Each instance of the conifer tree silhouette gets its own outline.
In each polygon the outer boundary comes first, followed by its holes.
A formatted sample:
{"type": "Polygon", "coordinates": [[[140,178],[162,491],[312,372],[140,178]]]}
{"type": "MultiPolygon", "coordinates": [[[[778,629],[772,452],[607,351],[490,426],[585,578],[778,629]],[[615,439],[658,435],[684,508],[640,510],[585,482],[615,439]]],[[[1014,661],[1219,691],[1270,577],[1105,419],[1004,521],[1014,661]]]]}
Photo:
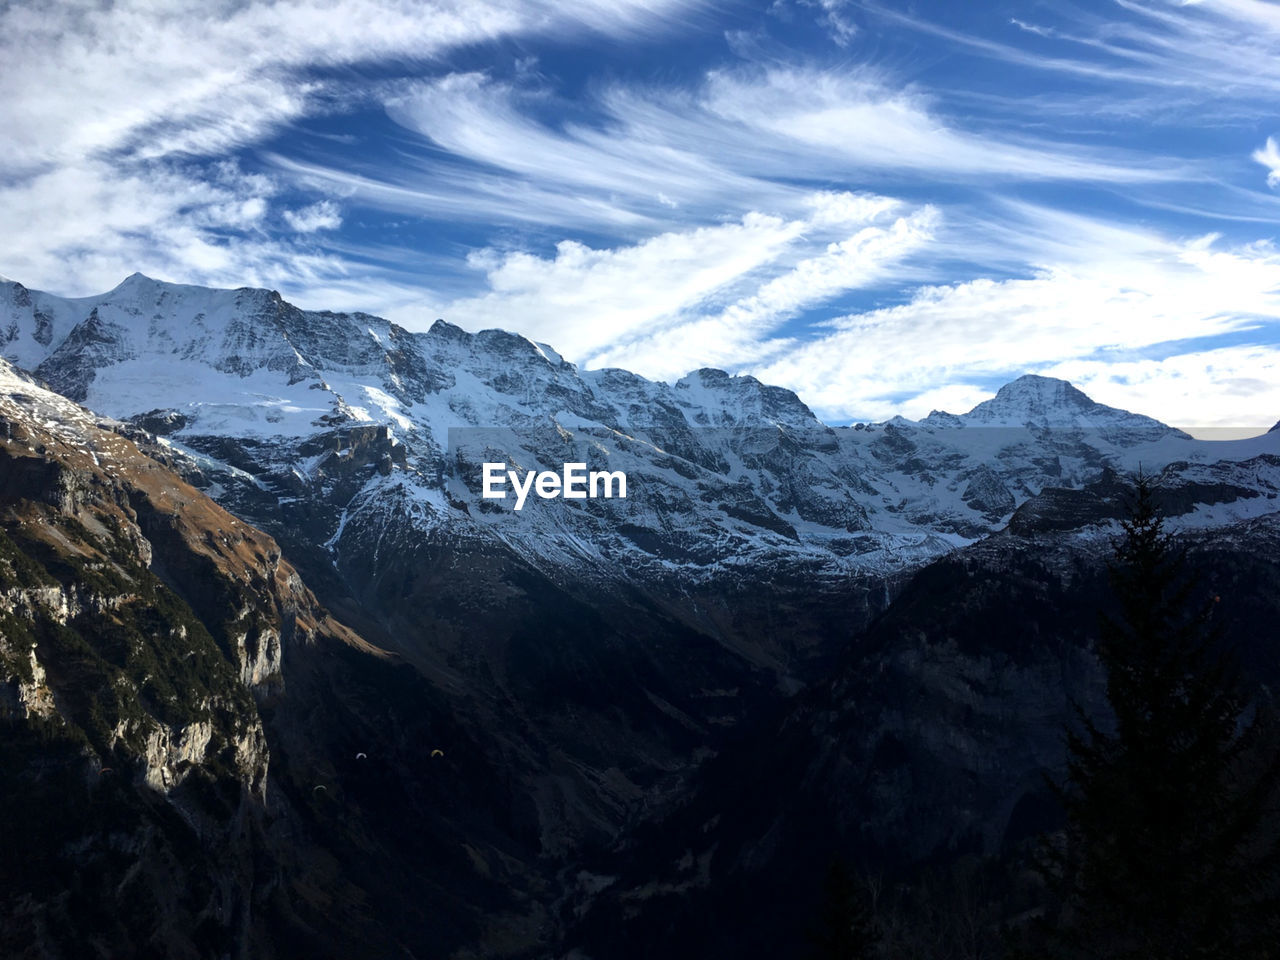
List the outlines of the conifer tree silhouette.
{"type": "Polygon", "coordinates": [[[1252,714],[1213,618],[1215,602],[1191,569],[1185,552],[1164,527],[1150,478],[1138,476],[1130,515],[1123,523],[1109,570],[1115,610],[1101,617],[1099,651],[1114,724],[1099,723],[1081,713],[1079,729],[1067,732],[1068,774],[1058,791],[1068,817],[1064,841],[1056,848],[1051,871],[1061,899],[1058,923],[1051,924],[1050,951],[1054,956],[1151,960],[1275,958],[1280,936],[1277,888],[1276,790],[1280,767],[1269,728],[1252,714]]]}

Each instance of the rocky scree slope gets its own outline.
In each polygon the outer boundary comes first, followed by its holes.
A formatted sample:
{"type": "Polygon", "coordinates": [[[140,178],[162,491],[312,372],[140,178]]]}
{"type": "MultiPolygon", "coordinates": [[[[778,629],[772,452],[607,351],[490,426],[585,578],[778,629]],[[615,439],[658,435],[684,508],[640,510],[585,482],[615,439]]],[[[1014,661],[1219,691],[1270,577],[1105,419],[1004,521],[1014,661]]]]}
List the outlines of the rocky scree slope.
{"type": "Polygon", "coordinates": [[[541,937],[541,875],[528,839],[532,819],[491,761],[490,748],[465,729],[416,673],[331,618],[268,536],[229,515],[129,439],[130,430],[50,393],[0,360],[0,769],[0,810],[5,852],[0,868],[0,955],[9,956],[321,957],[435,955],[495,940],[512,950],[541,937]]]}

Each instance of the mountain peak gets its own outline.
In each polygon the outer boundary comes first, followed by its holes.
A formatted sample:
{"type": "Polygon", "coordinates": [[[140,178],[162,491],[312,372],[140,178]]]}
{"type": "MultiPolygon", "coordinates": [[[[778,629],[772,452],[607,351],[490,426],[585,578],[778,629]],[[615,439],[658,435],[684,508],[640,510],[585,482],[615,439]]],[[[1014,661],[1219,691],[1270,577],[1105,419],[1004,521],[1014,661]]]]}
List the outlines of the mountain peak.
{"type": "Polygon", "coordinates": [[[698,382],[704,384],[724,384],[730,382],[733,378],[728,372],[722,369],[709,367],[702,367],[687,374],[677,383],[686,382],[691,383],[698,382]]]}
{"type": "Polygon", "coordinates": [[[196,296],[206,298],[213,298],[249,293],[261,298],[281,300],[280,294],[270,289],[259,287],[221,288],[156,279],[140,272],[134,272],[105,294],[94,299],[106,301],[130,296],[145,295],[196,296]]]}
{"type": "Polygon", "coordinates": [[[1067,381],[1028,373],[1002,386],[993,398],[976,405],[965,417],[982,421],[1004,421],[1021,423],[1030,420],[1057,422],[1111,409],[1098,404],[1067,381]]]}
{"type": "Polygon", "coordinates": [[[1030,398],[1041,399],[1059,404],[1069,404],[1073,406],[1091,407],[1096,405],[1094,401],[1068,381],[1062,379],[1033,374],[1026,374],[1002,386],[997,392],[996,399],[1004,398],[1008,402],[1022,402],[1030,398]]]}
{"type": "Polygon", "coordinates": [[[963,419],[988,426],[1023,426],[1031,424],[1053,428],[1122,429],[1136,436],[1140,435],[1147,439],[1168,435],[1183,437],[1187,435],[1153,418],[1098,403],[1067,381],[1038,375],[1024,375],[1001,387],[993,398],[977,405],[963,419]]]}
{"type": "Polygon", "coordinates": [[[473,335],[462,328],[443,319],[436,319],[425,334],[420,335],[431,341],[442,343],[459,345],[468,343],[473,339],[473,335]]]}
{"type": "Polygon", "coordinates": [[[113,290],[113,292],[132,288],[145,285],[154,285],[161,282],[147,276],[140,272],[135,271],[118,284],[113,290]]]}

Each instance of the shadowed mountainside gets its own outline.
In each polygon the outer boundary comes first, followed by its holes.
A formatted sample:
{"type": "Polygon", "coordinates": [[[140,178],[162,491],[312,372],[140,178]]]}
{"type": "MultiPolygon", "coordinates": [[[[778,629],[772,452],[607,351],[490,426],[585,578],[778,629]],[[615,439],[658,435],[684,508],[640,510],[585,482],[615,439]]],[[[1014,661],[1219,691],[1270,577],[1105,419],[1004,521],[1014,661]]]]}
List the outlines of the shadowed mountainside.
{"type": "Polygon", "coordinates": [[[532,818],[482,741],[464,728],[417,673],[330,618],[269,537],[232,517],[103,420],[5,369],[0,374],[0,750],[5,779],[0,799],[6,853],[0,866],[0,953],[6,956],[322,957],[433,955],[497,935],[508,948],[538,941],[539,913],[520,900],[542,883],[528,842],[532,818]]]}

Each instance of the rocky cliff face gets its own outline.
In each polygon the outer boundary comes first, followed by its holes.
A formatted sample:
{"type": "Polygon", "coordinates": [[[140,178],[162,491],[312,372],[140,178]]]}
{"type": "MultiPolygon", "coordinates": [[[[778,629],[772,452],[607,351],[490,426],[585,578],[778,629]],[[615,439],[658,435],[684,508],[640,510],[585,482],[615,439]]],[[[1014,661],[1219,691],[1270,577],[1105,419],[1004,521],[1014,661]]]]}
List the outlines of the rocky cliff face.
{"type": "Polygon", "coordinates": [[[97,417],[0,364],[0,754],[5,775],[0,804],[6,840],[0,879],[0,952],[7,956],[287,956],[391,955],[481,941],[493,930],[508,936],[531,923],[514,895],[538,878],[531,849],[521,843],[518,807],[478,744],[413,672],[329,617],[269,537],[228,514],[128,439],[124,425],[97,417]]]}

